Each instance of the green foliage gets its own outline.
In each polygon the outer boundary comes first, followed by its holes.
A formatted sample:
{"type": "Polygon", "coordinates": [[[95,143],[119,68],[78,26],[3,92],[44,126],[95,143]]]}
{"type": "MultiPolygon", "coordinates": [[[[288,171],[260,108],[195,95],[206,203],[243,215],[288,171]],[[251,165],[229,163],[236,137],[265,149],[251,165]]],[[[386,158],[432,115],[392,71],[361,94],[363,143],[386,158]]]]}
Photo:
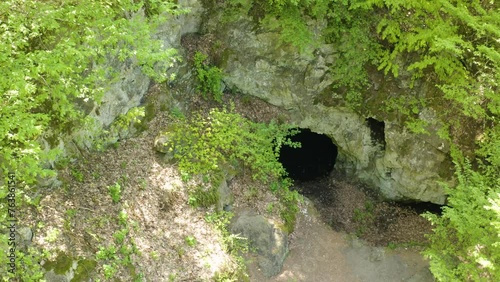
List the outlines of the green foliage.
{"type": "Polygon", "coordinates": [[[144,107],[135,107],[131,109],[125,114],[122,114],[117,117],[114,121],[110,127],[110,133],[113,135],[118,135],[122,132],[127,130],[132,126],[138,124],[139,124],[143,121],[141,119],[146,115],[144,107]]]}
{"type": "Polygon", "coordinates": [[[272,30],[279,30],[283,42],[292,44],[302,52],[313,43],[312,34],[306,23],[302,18],[302,15],[299,7],[290,5],[284,7],[274,14],[269,14],[263,19],[262,24],[272,30]]]}
{"type": "Polygon", "coordinates": [[[70,232],[71,230],[72,225],[72,221],[76,215],[77,214],[77,210],[75,209],[68,209],[65,214],[65,217],[63,226],[65,230],[66,231],[70,232]]]}
{"type": "Polygon", "coordinates": [[[500,214],[498,210],[498,191],[500,191],[500,179],[496,173],[493,177],[486,172],[480,172],[472,170],[471,165],[466,161],[460,162],[456,161],[458,185],[455,189],[448,189],[449,197],[449,207],[444,208],[442,217],[431,214],[426,214],[435,227],[434,232],[430,237],[430,245],[425,251],[425,256],[430,259],[430,269],[438,281],[496,281],[500,279],[500,270],[498,266],[500,262],[500,245],[499,234],[500,214]]]}
{"type": "Polygon", "coordinates": [[[406,120],[405,123],[406,128],[412,132],[418,134],[429,134],[426,129],[427,122],[418,118],[421,111],[427,107],[425,98],[419,98],[411,96],[400,96],[398,97],[392,97],[386,101],[385,109],[385,113],[396,114],[399,120],[406,120]]]}
{"type": "Polygon", "coordinates": [[[187,236],[183,239],[185,239],[185,243],[190,247],[195,247],[197,245],[197,241],[195,237],[193,236],[187,236]]]}
{"type": "Polygon", "coordinates": [[[306,1],[286,0],[275,0],[267,1],[255,0],[251,1],[231,0],[228,8],[230,16],[226,17],[235,20],[239,18],[234,15],[238,10],[240,14],[252,14],[252,11],[261,11],[254,15],[254,18],[258,19],[265,28],[280,31],[281,39],[284,43],[291,44],[301,51],[305,51],[306,48],[317,43],[313,41],[314,34],[306,21],[310,18],[320,19],[324,18],[328,11],[329,1],[325,0],[310,0],[306,1]]]}
{"type": "Polygon", "coordinates": [[[75,180],[82,183],[84,181],[83,179],[84,177],[82,172],[75,168],[72,168],[71,170],[71,174],[75,180]]]}
{"type": "MultiPolygon", "coordinates": [[[[92,136],[93,143],[92,144],[92,149],[99,151],[103,151],[107,148],[111,147],[116,149],[121,145],[116,140],[117,137],[125,138],[129,135],[131,128],[141,128],[141,124],[146,118],[145,107],[135,107],[130,109],[127,113],[119,115],[113,122],[110,126],[108,130],[98,130],[96,129],[93,133],[91,129],[90,131],[95,136],[92,136]]],[[[78,141],[83,148],[85,143],[90,139],[90,136],[82,136],[80,141],[79,139],[78,141]]],[[[92,120],[87,123],[88,129],[96,126],[92,120]]]]}
{"type": "Polygon", "coordinates": [[[185,116],[181,109],[178,107],[173,107],[170,112],[171,116],[176,119],[181,119],[179,120],[185,119],[185,116]]]}
{"type": "Polygon", "coordinates": [[[58,238],[61,233],[61,231],[59,229],[55,228],[48,230],[46,235],[45,240],[50,243],[55,242],[58,238]]]}
{"type": "Polygon", "coordinates": [[[178,161],[179,169],[186,175],[206,175],[210,181],[217,182],[222,174],[222,169],[237,164],[244,165],[252,170],[254,179],[261,180],[266,182],[273,178],[284,176],[285,170],[277,159],[280,147],[284,144],[292,144],[288,137],[292,127],[273,123],[267,124],[255,123],[227,110],[212,109],[206,117],[194,114],[192,119],[180,121],[173,126],[169,132],[172,136],[172,141],[165,145],[174,152],[174,156],[178,161]]]}
{"type": "Polygon", "coordinates": [[[172,3],[162,1],[115,1],[112,5],[102,0],[70,1],[20,1],[14,0],[0,2],[0,63],[2,67],[0,71],[0,149],[1,169],[5,176],[7,171],[17,172],[28,185],[34,183],[37,176],[46,176],[52,172],[43,168],[38,164],[56,158],[57,150],[45,151],[41,149],[38,140],[49,128],[62,131],[72,130],[80,124],[84,114],[75,106],[75,102],[100,101],[105,86],[113,76],[114,70],[104,68],[107,58],[118,58],[123,61],[131,60],[142,66],[144,72],[160,81],[168,78],[166,74],[155,70],[168,68],[178,59],[174,49],[163,50],[161,40],[155,40],[151,36],[157,25],[166,20],[167,13],[178,13],[185,12],[172,3]],[[146,3],[152,8],[145,18],[140,11],[146,3]]]}
{"type": "MultiPolygon", "coordinates": [[[[363,98],[362,94],[359,90],[355,89],[348,89],[345,94],[345,100],[348,107],[354,110],[358,109],[362,106],[363,102],[363,98]]],[[[357,86],[354,88],[358,88],[357,86]]]]}
{"type": "Polygon", "coordinates": [[[117,250],[115,246],[112,245],[108,247],[101,247],[97,253],[96,254],[96,259],[101,260],[112,260],[117,259],[116,252],[117,254],[117,250]]]}
{"type": "Polygon", "coordinates": [[[108,186],[108,190],[112,199],[114,203],[118,203],[120,201],[121,197],[121,187],[119,183],[115,183],[114,185],[108,186]]]}
{"type": "Polygon", "coordinates": [[[361,237],[366,231],[367,226],[373,222],[374,218],[374,205],[372,201],[367,200],[363,208],[358,208],[354,209],[354,214],[352,219],[357,225],[356,232],[355,230],[356,236],[361,237]]]}
{"type": "Polygon", "coordinates": [[[348,105],[356,109],[361,105],[362,100],[361,91],[365,89],[369,82],[367,75],[366,66],[372,64],[377,64],[381,51],[381,47],[371,29],[374,19],[371,11],[367,12],[359,9],[352,9],[353,1],[338,0],[330,2],[325,17],[328,26],[323,30],[323,35],[327,43],[333,44],[337,50],[334,61],[330,68],[331,73],[334,80],[334,85],[339,88],[346,88],[346,98],[348,105]]]}
{"type": "Polygon", "coordinates": [[[119,224],[123,226],[127,226],[128,222],[128,213],[127,215],[126,211],[122,210],[123,211],[120,211],[118,219],[119,220],[119,224]]]}
{"type": "Polygon", "coordinates": [[[401,66],[398,62],[402,56],[411,53],[417,55],[406,70],[412,71],[415,78],[431,75],[439,81],[439,86],[446,98],[462,106],[463,112],[467,115],[474,117],[485,117],[491,113],[497,116],[500,112],[500,96],[498,92],[498,87],[500,64],[500,44],[497,40],[500,34],[500,14],[495,3],[475,0],[470,2],[443,0],[431,2],[380,0],[371,0],[358,3],[355,7],[378,11],[382,16],[377,26],[377,31],[382,39],[390,44],[390,48],[385,48],[382,52],[379,67],[386,72],[391,72],[397,77],[401,66]]]}
{"type": "MultiPolygon", "coordinates": [[[[118,217],[118,223],[122,228],[114,232],[113,236],[114,240],[106,246],[100,246],[95,256],[96,260],[102,262],[102,266],[103,274],[106,280],[111,280],[120,269],[133,267],[132,256],[139,253],[134,240],[131,236],[130,231],[130,224],[126,212],[122,210],[118,217]]],[[[141,275],[136,275],[134,270],[133,276],[136,278],[141,275]]]]}
{"type": "Polygon", "coordinates": [[[492,170],[496,170],[496,173],[500,174],[500,123],[496,123],[493,127],[487,129],[482,140],[480,140],[480,148],[477,153],[487,161],[490,165],[492,170]]]}
{"type": "Polygon", "coordinates": [[[190,191],[189,190],[188,204],[194,207],[209,207],[217,204],[219,200],[219,194],[218,190],[216,186],[212,186],[207,189],[201,186],[197,186],[194,190],[190,191]]]}
{"type": "Polygon", "coordinates": [[[192,119],[179,121],[168,133],[172,137],[171,142],[165,145],[174,153],[174,157],[178,160],[179,169],[186,175],[203,175],[207,182],[213,185],[208,190],[202,187],[198,187],[190,193],[189,200],[190,204],[196,206],[209,206],[215,204],[218,200],[218,192],[216,188],[224,172],[222,168],[228,168],[232,166],[246,166],[252,171],[254,180],[269,183],[271,191],[277,194],[279,201],[279,213],[284,222],[284,229],[291,233],[295,224],[298,208],[299,194],[295,191],[288,190],[292,183],[290,179],[285,178],[286,172],[278,159],[281,146],[286,145],[297,147],[301,145],[293,142],[288,137],[297,132],[289,125],[279,125],[273,122],[268,124],[256,123],[246,119],[237,114],[224,110],[212,109],[206,117],[199,115],[194,115],[192,119]]]}
{"type": "Polygon", "coordinates": [[[213,95],[214,100],[220,103],[222,102],[222,70],[215,66],[211,66],[207,65],[206,60],[208,56],[200,52],[196,52],[194,58],[194,64],[199,84],[197,89],[201,92],[204,98],[209,94],[213,95]]]}
{"type": "Polygon", "coordinates": [[[270,183],[270,190],[278,196],[279,203],[269,203],[266,209],[268,213],[272,214],[276,209],[284,223],[283,228],[287,233],[293,232],[295,226],[296,220],[296,216],[299,210],[298,204],[302,199],[300,195],[297,191],[292,191],[289,189],[292,185],[291,179],[287,178],[283,178],[278,181],[274,181],[270,183]]]}
{"type": "Polygon", "coordinates": [[[280,216],[284,223],[283,228],[285,232],[290,233],[289,234],[293,232],[295,226],[297,213],[299,212],[298,202],[302,199],[300,195],[297,191],[293,191],[289,190],[289,185],[283,187],[278,192],[281,209],[280,207],[280,216]]]}
{"type": "Polygon", "coordinates": [[[129,232],[128,228],[124,228],[120,230],[115,232],[113,235],[114,238],[116,243],[119,245],[121,245],[124,241],[126,237],[129,232]]]}
{"type": "MultiPolygon", "coordinates": [[[[46,259],[48,255],[47,253],[38,249],[30,246],[27,250],[23,251],[17,248],[15,252],[16,256],[15,264],[16,268],[15,274],[10,272],[6,270],[2,276],[2,281],[18,281],[37,282],[43,280],[44,272],[42,266],[41,267],[40,262],[46,259]]],[[[10,262],[7,257],[7,253],[2,253],[2,257],[1,255],[0,262],[5,265],[10,262]]],[[[8,243],[7,236],[0,235],[1,244],[8,243]]]]}

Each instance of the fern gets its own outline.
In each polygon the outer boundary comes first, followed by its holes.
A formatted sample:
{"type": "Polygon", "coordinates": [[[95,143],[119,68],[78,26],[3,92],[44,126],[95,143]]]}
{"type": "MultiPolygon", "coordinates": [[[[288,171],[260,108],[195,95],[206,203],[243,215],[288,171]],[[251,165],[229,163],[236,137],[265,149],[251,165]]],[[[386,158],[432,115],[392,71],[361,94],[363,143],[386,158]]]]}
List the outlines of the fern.
{"type": "Polygon", "coordinates": [[[500,214],[493,212],[492,203],[496,203],[493,199],[497,199],[496,191],[500,190],[500,178],[493,179],[486,174],[472,170],[469,162],[456,162],[457,170],[458,186],[453,189],[447,189],[450,194],[448,208],[445,208],[442,218],[431,214],[426,215],[435,226],[434,232],[430,239],[430,245],[424,253],[430,260],[430,268],[438,281],[497,281],[500,277],[500,269],[496,268],[500,261],[500,243],[496,227],[500,221],[500,214]]]}

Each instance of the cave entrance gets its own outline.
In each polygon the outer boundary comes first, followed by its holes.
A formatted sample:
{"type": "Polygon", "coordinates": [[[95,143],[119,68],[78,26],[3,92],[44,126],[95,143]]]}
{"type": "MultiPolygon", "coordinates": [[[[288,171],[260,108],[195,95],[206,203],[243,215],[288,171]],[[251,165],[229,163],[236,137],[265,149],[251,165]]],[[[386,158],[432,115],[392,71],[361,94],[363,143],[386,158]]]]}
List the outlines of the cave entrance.
{"type": "Polygon", "coordinates": [[[280,156],[279,160],[282,164],[288,173],[290,178],[296,181],[309,181],[318,179],[327,175],[333,170],[337,155],[337,147],[327,135],[315,133],[308,129],[300,129],[299,133],[289,138],[293,141],[302,143],[300,148],[294,148],[287,146],[283,146],[280,151],[280,156]]]}

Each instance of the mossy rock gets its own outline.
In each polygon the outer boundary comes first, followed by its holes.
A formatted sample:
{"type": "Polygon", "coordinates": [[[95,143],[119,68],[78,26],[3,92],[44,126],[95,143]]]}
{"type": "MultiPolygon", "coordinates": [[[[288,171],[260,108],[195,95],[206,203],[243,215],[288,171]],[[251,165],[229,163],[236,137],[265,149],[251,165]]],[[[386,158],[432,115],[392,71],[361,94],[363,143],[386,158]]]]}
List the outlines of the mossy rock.
{"type": "Polygon", "coordinates": [[[59,253],[54,261],[49,261],[44,264],[43,267],[47,272],[51,272],[61,279],[76,282],[83,282],[89,280],[96,267],[97,263],[95,260],[76,258],[64,253],[59,253]]]}
{"type": "Polygon", "coordinates": [[[79,282],[88,281],[91,276],[91,274],[95,272],[94,270],[95,270],[97,263],[95,260],[84,259],[79,261],[78,260],[78,265],[75,271],[74,277],[73,277],[72,281],[77,282],[79,282]]]}
{"type": "Polygon", "coordinates": [[[54,273],[60,275],[65,275],[71,268],[75,259],[64,253],[58,253],[57,257],[55,261],[50,261],[46,262],[43,266],[43,268],[47,271],[53,270],[54,273]]]}
{"type": "Polygon", "coordinates": [[[144,112],[145,114],[140,123],[134,123],[133,126],[136,131],[137,131],[136,134],[138,134],[148,129],[148,123],[155,117],[156,113],[156,109],[153,103],[147,103],[144,108],[144,112]]]}

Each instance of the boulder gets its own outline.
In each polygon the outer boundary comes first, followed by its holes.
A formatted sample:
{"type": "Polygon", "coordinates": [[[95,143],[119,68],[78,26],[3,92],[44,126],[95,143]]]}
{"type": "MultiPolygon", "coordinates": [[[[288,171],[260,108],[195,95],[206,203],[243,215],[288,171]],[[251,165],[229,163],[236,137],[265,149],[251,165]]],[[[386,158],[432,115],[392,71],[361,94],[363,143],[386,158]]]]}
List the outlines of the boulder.
{"type": "Polygon", "coordinates": [[[174,160],[174,148],[172,143],[172,136],[170,132],[166,132],[157,136],[154,141],[154,149],[158,152],[164,154],[164,160],[168,163],[174,160]]]}
{"type": "Polygon", "coordinates": [[[231,225],[231,232],[248,239],[251,247],[256,250],[258,257],[258,264],[261,270],[266,277],[270,277],[276,275],[280,272],[287,254],[288,252],[288,237],[285,232],[284,232],[271,221],[260,215],[254,214],[250,212],[245,212],[236,217],[231,225]]]}

